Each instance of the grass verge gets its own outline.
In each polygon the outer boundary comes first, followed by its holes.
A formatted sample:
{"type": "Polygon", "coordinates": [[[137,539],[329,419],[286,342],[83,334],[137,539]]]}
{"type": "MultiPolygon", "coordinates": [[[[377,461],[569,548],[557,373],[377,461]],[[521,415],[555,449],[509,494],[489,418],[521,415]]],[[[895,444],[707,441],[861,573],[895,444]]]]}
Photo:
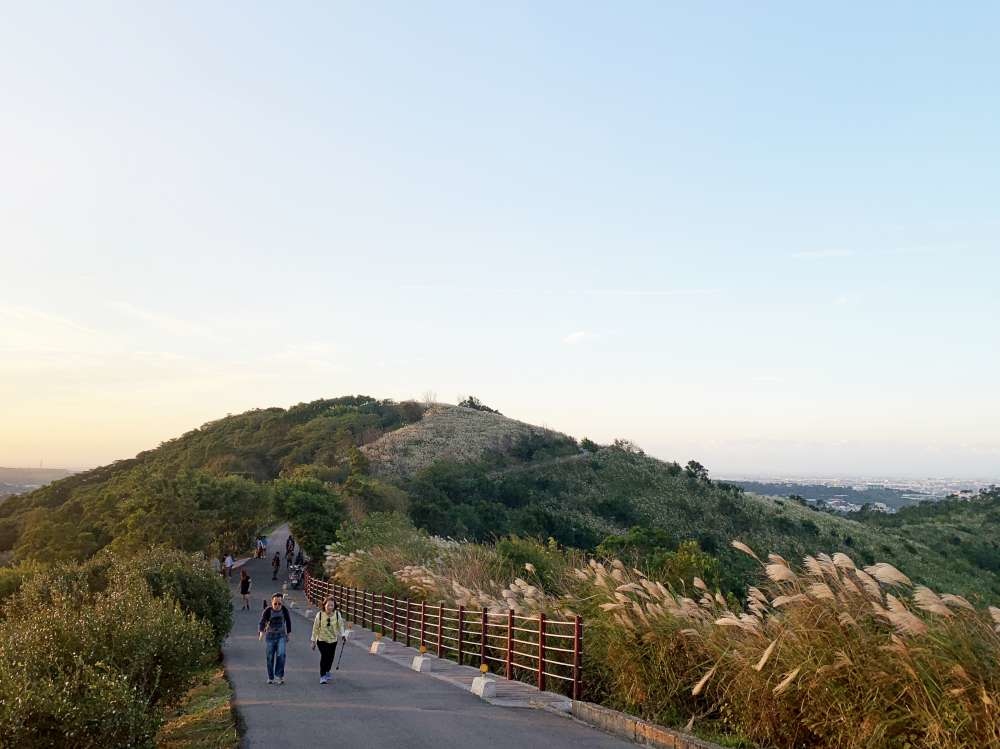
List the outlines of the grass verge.
{"type": "Polygon", "coordinates": [[[240,732],[237,719],[231,704],[233,692],[221,665],[213,665],[202,673],[198,683],[185,696],[177,707],[169,713],[157,736],[156,745],[159,749],[238,749],[240,732]]]}

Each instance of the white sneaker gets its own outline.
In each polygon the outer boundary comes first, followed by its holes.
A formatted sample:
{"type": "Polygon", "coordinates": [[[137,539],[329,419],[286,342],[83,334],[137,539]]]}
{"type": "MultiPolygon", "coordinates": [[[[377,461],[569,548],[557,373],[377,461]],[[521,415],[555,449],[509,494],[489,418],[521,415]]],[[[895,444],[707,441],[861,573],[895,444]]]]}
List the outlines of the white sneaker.
{"type": "Polygon", "coordinates": [[[274,680],[270,678],[268,678],[266,683],[269,685],[270,685],[274,684],[274,680]]]}
{"type": "Polygon", "coordinates": [[[283,677],[281,677],[277,679],[277,684],[280,685],[284,685],[285,681],[283,677]]]}

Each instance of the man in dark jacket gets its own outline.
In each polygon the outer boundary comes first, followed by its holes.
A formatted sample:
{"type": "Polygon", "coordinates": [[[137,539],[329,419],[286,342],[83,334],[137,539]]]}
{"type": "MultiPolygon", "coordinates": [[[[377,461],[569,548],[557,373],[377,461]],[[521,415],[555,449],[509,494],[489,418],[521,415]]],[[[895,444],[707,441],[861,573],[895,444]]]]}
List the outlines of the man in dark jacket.
{"type": "Polygon", "coordinates": [[[259,640],[266,638],[266,654],[267,684],[284,684],[284,672],[286,653],[286,645],[291,633],[291,617],[289,611],[283,604],[283,597],[281,593],[275,593],[272,597],[270,606],[264,609],[259,624],[259,640]]]}

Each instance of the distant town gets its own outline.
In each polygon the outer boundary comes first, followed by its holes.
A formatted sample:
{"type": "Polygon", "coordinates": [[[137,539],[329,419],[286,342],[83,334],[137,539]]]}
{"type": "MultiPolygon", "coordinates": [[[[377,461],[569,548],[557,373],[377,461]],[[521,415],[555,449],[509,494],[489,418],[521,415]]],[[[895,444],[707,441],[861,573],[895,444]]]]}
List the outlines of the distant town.
{"type": "Polygon", "coordinates": [[[903,507],[926,501],[935,501],[951,497],[970,498],[978,494],[981,489],[1000,484],[1000,479],[992,479],[860,477],[746,476],[748,475],[719,477],[720,479],[740,486],[746,491],[764,495],[795,498],[807,504],[842,513],[859,512],[866,506],[872,511],[894,513],[903,507]]]}

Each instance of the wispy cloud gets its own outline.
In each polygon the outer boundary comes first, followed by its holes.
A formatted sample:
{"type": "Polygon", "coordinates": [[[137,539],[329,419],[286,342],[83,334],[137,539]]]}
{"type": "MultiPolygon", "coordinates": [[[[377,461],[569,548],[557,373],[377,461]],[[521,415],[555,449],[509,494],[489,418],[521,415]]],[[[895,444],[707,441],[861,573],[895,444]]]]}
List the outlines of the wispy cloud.
{"type": "Polygon", "coordinates": [[[609,289],[575,289],[571,288],[547,289],[520,287],[473,287],[458,285],[430,285],[412,284],[403,286],[403,290],[418,291],[432,291],[436,293],[466,293],[478,296],[487,295],[515,295],[552,297],[557,296],[649,297],[678,297],[715,295],[723,292],[722,288],[684,288],[662,289],[621,288],[609,289]]]}
{"type": "Polygon", "coordinates": [[[126,316],[145,323],[157,329],[172,335],[183,337],[189,337],[208,338],[212,337],[212,331],[204,324],[194,321],[174,317],[153,312],[136,306],[127,301],[108,301],[110,308],[126,316]]]}
{"type": "Polygon", "coordinates": [[[791,253],[791,257],[797,259],[825,259],[851,257],[856,254],[855,250],[831,248],[833,249],[808,250],[795,252],[791,253]]]}
{"type": "Polygon", "coordinates": [[[579,344],[589,337],[588,331],[575,331],[566,336],[561,340],[564,344],[573,346],[579,344]]]}

